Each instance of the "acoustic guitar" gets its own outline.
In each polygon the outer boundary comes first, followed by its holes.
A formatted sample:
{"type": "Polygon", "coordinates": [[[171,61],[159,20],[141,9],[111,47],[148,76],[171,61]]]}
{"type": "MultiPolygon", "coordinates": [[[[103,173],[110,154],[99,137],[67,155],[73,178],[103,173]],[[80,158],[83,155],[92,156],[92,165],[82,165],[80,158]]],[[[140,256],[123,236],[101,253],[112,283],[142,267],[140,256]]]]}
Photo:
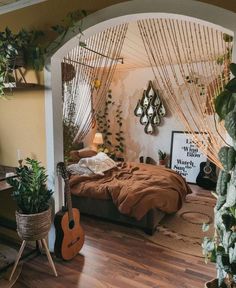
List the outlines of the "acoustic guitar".
{"type": "Polygon", "coordinates": [[[208,160],[205,162],[201,162],[200,165],[200,171],[196,179],[196,184],[197,182],[198,186],[202,187],[206,189],[213,190],[216,188],[217,180],[216,169],[216,165],[211,162],[208,160]]]}
{"type": "Polygon", "coordinates": [[[60,161],[57,165],[58,172],[64,180],[65,184],[65,202],[66,204],[64,208],[55,215],[54,223],[56,231],[56,237],[54,249],[56,256],[65,260],[70,260],[78,254],[82,247],[84,243],[84,232],[80,224],[80,214],[78,209],[72,208],[72,204],[71,195],[69,184],[69,177],[64,163],[60,161]]]}

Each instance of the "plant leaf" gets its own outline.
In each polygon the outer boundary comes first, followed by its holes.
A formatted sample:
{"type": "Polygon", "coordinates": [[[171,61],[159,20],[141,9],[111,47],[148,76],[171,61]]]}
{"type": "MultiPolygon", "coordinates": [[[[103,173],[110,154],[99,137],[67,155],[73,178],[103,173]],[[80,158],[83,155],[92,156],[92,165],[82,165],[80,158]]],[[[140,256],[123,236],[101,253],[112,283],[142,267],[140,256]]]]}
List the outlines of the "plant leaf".
{"type": "Polygon", "coordinates": [[[225,118],[229,111],[229,107],[232,107],[229,104],[229,103],[231,99],[232,93],[229,91],[222,91],[216,98],[214,102],[215,102],[215,109],[217,114],[219,115],[220,119],[220,120],[225,119],[225,118]]]}
{"type": "Polygon", "coordinates": [[[235,63],[231,63],[229,66],[230,70],[235,77],[236,77],[236,64],[235,63]]]}

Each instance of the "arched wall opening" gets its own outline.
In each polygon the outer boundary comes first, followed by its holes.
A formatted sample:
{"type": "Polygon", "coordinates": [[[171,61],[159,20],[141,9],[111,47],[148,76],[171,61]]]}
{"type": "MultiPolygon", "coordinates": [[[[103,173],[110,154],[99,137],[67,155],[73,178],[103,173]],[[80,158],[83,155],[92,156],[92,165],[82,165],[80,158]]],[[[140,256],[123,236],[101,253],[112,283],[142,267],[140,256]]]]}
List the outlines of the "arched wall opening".
{"type": "MultiPolygon", "coordinates": [[[[146,1],[138,0],[134,0],[112,6],[99,11],[89,16],[84,19],[83,28],[84,39],[88,38],[94,34],[98,33],[109,27],[115,26],[122,23],[148,18],[157,18],[161,16],[175,15],[175,17],[192,17],[202,21],[208,22],[208,25],[214,25],[223,27],[231,33],[236,34],[236,24],[234,20],[236,14],[207,4],[194,1],[184,0],[150,0],[146,1]]],[[[56,177],[56,164],[63,159],[63,141],[62,118],[62,99],[61,70],[61,63],[65,54],[78,44],[77,32],[75,28],[67,36],[62,45],[51,58],[48,68],[45,72],[45,80],[47,88],[45,100],[46,122],[47,152],[47,167],[49,175],[49,185],[55,190],[55,211],[59,210],[63,202],[63,194],[56,177]]],[[[236,52],[234,48],[233,52],[233,61],[236,61],[236,52]]],[[[236,40],[234,37],[234,46],[235,48],[236,40]]]]}

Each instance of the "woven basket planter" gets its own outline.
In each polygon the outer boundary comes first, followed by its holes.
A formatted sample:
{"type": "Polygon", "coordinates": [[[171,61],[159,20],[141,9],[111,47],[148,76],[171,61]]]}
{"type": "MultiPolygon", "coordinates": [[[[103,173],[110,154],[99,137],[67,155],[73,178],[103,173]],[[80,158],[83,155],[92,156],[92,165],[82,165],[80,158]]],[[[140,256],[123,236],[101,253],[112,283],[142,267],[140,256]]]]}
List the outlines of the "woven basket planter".
{"type": "Polygon", "coordinates": [[[62,80],[63,82],[67,82],[73,80],[76,74],[76,72],[75,68],[71,63],[67,63],[63,62],[62,64],[61,62],[62,74],[62,80]]]}
{"type": "Polygon", "coordinates": [[[49,209],[43,212],[35,214],[22,214],[17,211],[16,212],[17,233],[22,240],[30,241],[34,241],[42,239],[47,237],[51,224],[51,210],[49,207],[49,209]]]}
{"type": "Polygon", "coordinates": [[[208,288],[218,288],[218,279],[214,279],[210,281],[204,284],[206,285],[203,287],[208,288]]]}
{"type": "Polygon", "coordinates": [[[17,69],[21,67],[25,67],[25,63],[24,56],[22,51],[20,51],[17,53],[19,54],[14,57],[9,59],[9,68],[12,69],[17,69]]]}

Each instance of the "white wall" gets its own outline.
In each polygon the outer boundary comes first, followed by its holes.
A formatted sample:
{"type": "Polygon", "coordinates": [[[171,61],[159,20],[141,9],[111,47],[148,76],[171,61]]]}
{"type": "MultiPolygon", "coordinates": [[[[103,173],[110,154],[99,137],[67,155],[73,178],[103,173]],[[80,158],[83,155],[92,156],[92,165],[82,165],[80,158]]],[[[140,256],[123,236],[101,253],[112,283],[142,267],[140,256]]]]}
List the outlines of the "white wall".
{"type": "Polygon", "coordinates": [[[173,130],[183,131],[184,128],[175,115],[171,115],[170,111],[166,104],[168,115],[164,117],[162,123],[158,128],[158,135],[149,135],[144,132],[144,126],[139,123],[139,117],[134,116],[134,110],[138,101],[142,96],[143,92],[147,87],[149,80],[154,81],[154,76],[151,68],[141,68],[125,71],[117,71],[114,76],[113,81],[111,86],[113,99],[116,103],[121,102],[123,111],[126,153],[126,160],[131,161],[138,161],[140,156],[151,157],[158,162],[158,148],[170,154],[171,138],[171,134],[173,130]]]}

